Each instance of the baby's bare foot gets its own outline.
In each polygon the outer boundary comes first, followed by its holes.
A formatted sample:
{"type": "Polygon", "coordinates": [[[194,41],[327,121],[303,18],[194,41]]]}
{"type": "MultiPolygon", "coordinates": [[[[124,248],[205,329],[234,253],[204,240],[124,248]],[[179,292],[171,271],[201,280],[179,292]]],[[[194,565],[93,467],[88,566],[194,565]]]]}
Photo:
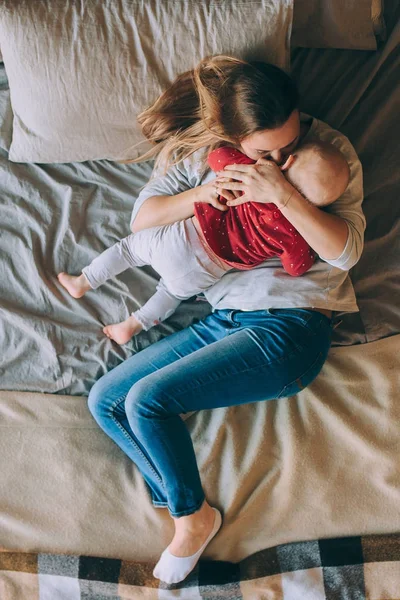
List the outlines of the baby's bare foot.
{"type": "Polygon", "coordinates": [[[119,344],[124,344],[128,342],[133,336],[141,331],[142,327],[134,316],[130,316],[130,317],[121,323],[109,325],[103,328],[105,335],[119,344]]]}
{"type": "Polygon", "coordinates": [[[69,275],[62,271],[57,277],[62,286],[68,291],[71,296],[75,298],[79,298],[83,296],[87,291],[91,289],[90,285],[83,274],[79,276],[73,276],[69,275]]]}

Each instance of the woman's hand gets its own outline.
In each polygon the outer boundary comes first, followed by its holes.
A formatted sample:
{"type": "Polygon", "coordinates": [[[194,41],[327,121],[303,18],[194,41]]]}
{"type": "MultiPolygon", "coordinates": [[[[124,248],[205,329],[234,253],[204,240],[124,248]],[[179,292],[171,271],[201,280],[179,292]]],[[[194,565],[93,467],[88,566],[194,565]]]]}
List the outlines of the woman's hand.
{"type": "Polygon", "coordinates": [[[274,203],[278,208],[285,205],[287,200],[294,190],[293,186],[288,182],[284,176],[280,167],[272,161],[260,159],[253,165],[227,165],[223,171],[219,172],[216,182],[216,188],[219,194],[225,197],[224,191],[227,190],[233,192],[244,193],[236,199],[228,199],[227,206],[235,206],[250,201],[262,203],[274,203]]]}
{"type": "Polygon", "coordinates": [[[224,211],[228,210],[227,206],[219,200],[219,193],[216,187],[216,179],[215,179],[207,183],[199,186],[195,189],[196,193],[196,197],[195,201],[197,202],[210,204],[219,210],[224,211]]]}
{"type": "MultiPolygon", "coordinates": [[[[194,189],[198,190],[198,197],[197,202],[204,202],[212,205],[216,208],[222,211],[228,210],[226,203],[220,201],[220,196],[227,201],[230,200],[234,200],[240,196],[241,192],[231,191],[224,189],[223,188],[222,193],[218,191],[216,185],[217,179],[215,179],[210,182],[206,184],[201,185],[194,189]]],[[[233,179],[228,179],[228,181],[233,182],[233,179]]]]}

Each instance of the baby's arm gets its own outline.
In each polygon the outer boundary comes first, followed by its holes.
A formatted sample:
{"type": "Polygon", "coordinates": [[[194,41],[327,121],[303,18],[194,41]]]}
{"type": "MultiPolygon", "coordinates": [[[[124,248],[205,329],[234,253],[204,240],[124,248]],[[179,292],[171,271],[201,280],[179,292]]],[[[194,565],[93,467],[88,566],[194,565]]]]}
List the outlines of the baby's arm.
{"type": "Polygon", "coordinates": [[[158,283],[156,292],[144,305],[132,314],[142,326],[145,331],[165,320],[175,312],[181,301],[168,290],[162,278],[158,283]]]}
{"type": "Polygon", "coordinates": [[[289,275],[294,276],[300,276],[310,269],[315,262],[316,254],[307,243],[302,236],[299,235],[297,240],[293,245],[290,250],[285,250],[281,256],[282,266],[289,275]]]}

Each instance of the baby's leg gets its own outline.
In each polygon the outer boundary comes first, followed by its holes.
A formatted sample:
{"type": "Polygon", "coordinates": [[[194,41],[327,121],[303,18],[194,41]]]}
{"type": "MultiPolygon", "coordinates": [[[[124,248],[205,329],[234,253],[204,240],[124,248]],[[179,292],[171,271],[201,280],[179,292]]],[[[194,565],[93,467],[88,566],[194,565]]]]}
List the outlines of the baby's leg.
{"type": "Polygon", "coordinates": [[[114,324],[103,327],[103,331],[108,338],[113,340],[119,344],[124,344],[128,342],[133,336],[138,334],[143,328],[139,322],[133,314],[125,320],[119,323],[114,324]]]}
{"type": "Polygon", "coordinates": [[[146,256],[140,256],[134,252],[135,247],[134,238],[139,234],[132,234],[106,250],[94,259],[91,264],[83,269],[81,276],[72,276],[63,272],[58,275],[58,279],[60,282],[74,298],[81,298],[89,289],[96,289],[109,279],[131,267],[136,266],[142,266],[146,264],[146,256]]]}
{"type": "Polygon", "coordinates": [[[82,274],[79,276],[72,276],[62,271],[57,277],[62,286],[68,291],[71,296],[75,298],[79,298],[83,296],[91,288],[85,276],[82,274]]]}

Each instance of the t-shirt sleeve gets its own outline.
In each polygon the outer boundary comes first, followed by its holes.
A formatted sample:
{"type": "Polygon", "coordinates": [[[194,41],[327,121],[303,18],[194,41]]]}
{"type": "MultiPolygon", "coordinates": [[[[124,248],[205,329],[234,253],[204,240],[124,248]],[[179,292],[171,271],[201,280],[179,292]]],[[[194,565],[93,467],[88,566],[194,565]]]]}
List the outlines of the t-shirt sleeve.
{"type": "Polygon", "coordinates": [[[344,249],[340,256],[334,259],[328,259],[320,256],[321,259],[333,266],[346,271],[353,267],[358,261],[362,253],[364,242],[364,233],[366,225],[365,217],[362,210],[363,192],[363,177],[361,164],[353,147],[345,136],[331,140],[332,139],[326,139],[339,148],[346,158],[350,168],[350,178],[348,186],[346,190],[342,196],[330,205],[325,208],[326,212],[339,216],[346,222],[348,229],[348,234],[346,244],[344,249]]]}
{"type": "Polygon", "coordinates": [[[136,200],[131,214],[130,227],[131,227],[141,207],[148,198],[155,196],[172,196],[196,187],[200,183],[200,179],[196,173],[191,167],[191,162],[189,158],[169,168],[165,174],[161,174],[155,170],[150,180],[143,188],[136,200]]]}

